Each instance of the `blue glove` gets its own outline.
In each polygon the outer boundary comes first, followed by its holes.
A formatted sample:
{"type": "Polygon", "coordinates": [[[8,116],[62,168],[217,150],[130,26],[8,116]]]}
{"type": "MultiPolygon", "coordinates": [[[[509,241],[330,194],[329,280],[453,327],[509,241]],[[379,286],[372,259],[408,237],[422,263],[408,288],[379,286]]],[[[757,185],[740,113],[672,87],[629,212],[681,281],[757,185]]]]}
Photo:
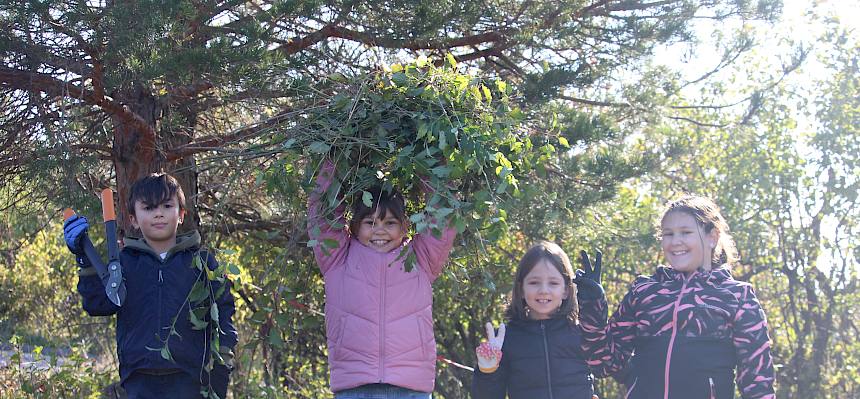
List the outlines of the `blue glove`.
{"type": "Polygon", "coordinates": [[[63,229],[64,231],[64,239],[69,250],[74,254],[82,257],[84,253],[81,243],[81,239],[86,233],[89,227],[87,219],[84,217],[75,215],[65,221],[63,229]]]}
{"type": "Polygon", "coordinates": [[[604,291],[601,285],[602,261],[602,252],[598,250],[596,253],[596,259],[593,266],[585,250],[580,252],[581,258],[581,262],[583,269],[576,270],[574,282],[577,284],[578,291],[577,295],[580,299],[587,300],[595,300],[604,297],[604,291]]]}

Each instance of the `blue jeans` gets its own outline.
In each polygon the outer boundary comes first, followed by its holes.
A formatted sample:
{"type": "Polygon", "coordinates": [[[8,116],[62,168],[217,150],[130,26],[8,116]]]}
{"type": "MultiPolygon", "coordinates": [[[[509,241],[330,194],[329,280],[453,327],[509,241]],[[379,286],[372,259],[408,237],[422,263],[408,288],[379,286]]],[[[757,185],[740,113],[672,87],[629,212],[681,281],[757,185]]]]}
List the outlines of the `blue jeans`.
{"type": "Polygon", "coordinates": [[[433,394],[426,392],[422,392],[409,389],[388,384],[369,384],[341,391],[335,393],[335,399],[431,399],[433,394]]]}

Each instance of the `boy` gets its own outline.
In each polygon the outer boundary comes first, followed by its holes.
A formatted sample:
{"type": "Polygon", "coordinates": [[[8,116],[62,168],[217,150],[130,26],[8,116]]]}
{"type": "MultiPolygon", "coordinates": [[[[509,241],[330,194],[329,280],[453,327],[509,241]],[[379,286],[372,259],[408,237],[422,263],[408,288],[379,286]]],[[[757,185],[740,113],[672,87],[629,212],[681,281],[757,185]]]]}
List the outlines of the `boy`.
{"type": "MultiPolygon", "coordinates": [[[[231,319],[235,309],[229,281],[225,290],[216,298],[221,283],[211,280],[210,298],[215,298],[219,319],[219,354],[225,362],[216,361],[210,374],[203,369],[209,360],[210,339],[214,323],[210,321],[204,329],[194,329],[189,319],[189,305],[186,301],[193,285],[198,281],[207,282],[207,275],[193,265],[195,255],[212,271],[218,266],[212,254],[200,248],[200,236],[197,230],[177,236],[177,228],[185,214],[185,196],[176,179],[166,174],[153,174],[139,179],[131,188],[128,205],[132,226],[142,233],[142,239],[127,237],[120,255],[127,291],[125,302],[119,308],[107,299],[102,282],[83,254],[80,239],[89,227],[85,217],[71,217],[64,225],[64,236],[67,246],[75,255],[80,266],[78,290],[83,299],[83,308],[90,316],[106,316],[116,314],[116,336],[121,384],[130,399],[142,398],[200,398],[202,387],[214,391],[220,399],[225,399],[232,362],[232,350],[238,339],[231,319]],[[171,360],[163,358],[161,349],[167,344],[171,360]]],[[[192,306],[209,306],[205,300],[192,306]]]]}

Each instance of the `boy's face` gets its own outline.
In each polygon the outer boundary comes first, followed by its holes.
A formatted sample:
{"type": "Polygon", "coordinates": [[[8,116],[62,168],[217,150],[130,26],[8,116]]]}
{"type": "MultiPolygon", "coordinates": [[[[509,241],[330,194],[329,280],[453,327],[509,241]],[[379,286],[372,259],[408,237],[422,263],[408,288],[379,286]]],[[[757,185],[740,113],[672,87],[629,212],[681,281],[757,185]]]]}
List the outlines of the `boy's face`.
{"type": "Polygon", "coordinates": [[[403,223],[399,220],[388,210],[384,218],[380,218],[378,214],[366,217],[361,220],[356,237],[360,243],[378,252],[387,253],[400,246],[405,236],[406,232],[403,223]]]}
{"type": "Polygon", "coordinates": [[[177,228],[181,222],[184,215],[184,210],[180,210],[177,197],[175,193],[171,198],[166,201],[159,204],[149,204],[142,201],[135,201],[135,211],[131,218],[132,225],[136,228],[139,228],[147,242],[153,249],[159,252],[164,252],[170,248],[175,244],[177,228]]]}

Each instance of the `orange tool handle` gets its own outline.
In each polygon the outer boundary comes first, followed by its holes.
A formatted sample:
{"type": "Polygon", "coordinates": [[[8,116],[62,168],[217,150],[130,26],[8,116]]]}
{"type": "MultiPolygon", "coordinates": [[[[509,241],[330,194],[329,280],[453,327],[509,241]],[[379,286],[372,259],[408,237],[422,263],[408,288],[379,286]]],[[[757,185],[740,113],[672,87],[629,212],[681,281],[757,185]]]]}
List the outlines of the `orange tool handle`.
{"type": "Polygon", "coordinates": [[[75,216],[76,213],[70,208],[66,208],[63,212],[63,220],[65,221],[74,216],[75,216]]]}
{"type": "Polygon", "coordinates": [[[105,188],[102,192],[101,198],[103,214],[103,219],[105,222],[114,221],[116,220],[116,216],[114,207],[113,196],[113,191],[109,188],[105,188]]]}

